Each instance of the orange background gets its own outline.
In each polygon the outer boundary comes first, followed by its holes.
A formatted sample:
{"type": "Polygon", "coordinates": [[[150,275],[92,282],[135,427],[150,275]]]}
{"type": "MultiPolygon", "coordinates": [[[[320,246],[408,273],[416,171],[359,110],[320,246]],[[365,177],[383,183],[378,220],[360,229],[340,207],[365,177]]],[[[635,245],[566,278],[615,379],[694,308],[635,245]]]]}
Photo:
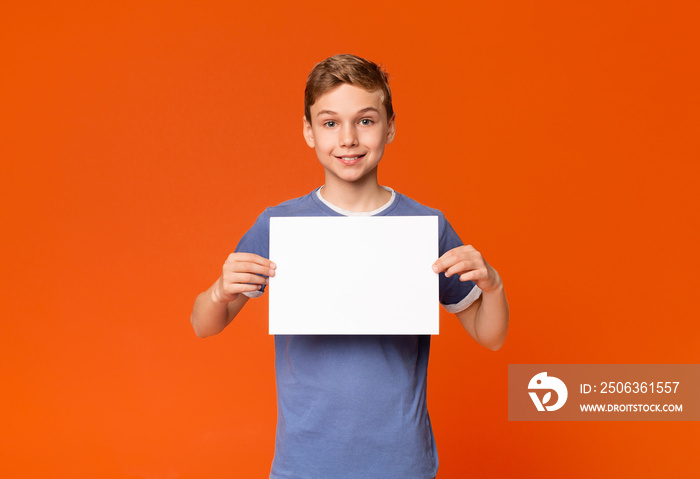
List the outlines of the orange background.
{"type": "Polygon", "coordinates": [[[440,477],[688,477],[698,473],[698,422],[507,422],[507,364],[512,363],[699,363],[698,248],[700,75],[697,2],[304,2],[253,3],[227,2],[4,2],[0,26],[0,195],[1,247],[0,398],[0,475],[4,477],[171,478],[267,477],[273,451],[276,414],[272,340],[267,334],[265,299],[250,302],[244,314],[220,336],[197,340],[188,321],[194,297],[214,281],[225,258],[264,207],[305,194],[322,183],[322,171],[301,137],[304,78],[316,62],[335,53],[352,52],[384,64],[391,73],[398,132],[380,167],[380,182],[444,212],[463,239],[479,248],[504,277],[511,306],[511,329],[504,348],[496,353],[478,347],[447,313],[431,350],[429,402],[441,459],[440,477]]]}

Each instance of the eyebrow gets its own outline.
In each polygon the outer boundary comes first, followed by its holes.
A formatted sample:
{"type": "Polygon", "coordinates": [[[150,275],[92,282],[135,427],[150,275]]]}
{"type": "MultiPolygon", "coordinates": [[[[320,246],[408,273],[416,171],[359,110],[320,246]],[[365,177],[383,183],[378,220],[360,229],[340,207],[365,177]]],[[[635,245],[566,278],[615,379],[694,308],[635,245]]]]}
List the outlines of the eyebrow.
{"type": "MultiPolygon", "coordinates": [[[[372,107],[367,107],[358,111],[358,113],[363,114],[361,113],[374,112],[379,113],[379,109],[372,107]]],[[[317,117],[322,115],[323,114],[335,115],[338,113],[330,110],[322,110],[317,113],[317,117]]]]}

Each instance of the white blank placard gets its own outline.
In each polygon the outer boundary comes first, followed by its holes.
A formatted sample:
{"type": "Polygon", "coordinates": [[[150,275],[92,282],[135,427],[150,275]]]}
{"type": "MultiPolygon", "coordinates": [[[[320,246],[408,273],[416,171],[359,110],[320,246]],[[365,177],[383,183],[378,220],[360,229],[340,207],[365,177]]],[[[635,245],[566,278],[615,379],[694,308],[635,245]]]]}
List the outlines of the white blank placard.
{"type": "Polygon", "coordinates": [[[432,265],[439,255],[437,216],[373,216],[368,217],[274,217],[270,219],[270,259],[277,264],[276,274],[269,282],[269,334],[439,334],[438,275],[432,271],[432,265]]]}

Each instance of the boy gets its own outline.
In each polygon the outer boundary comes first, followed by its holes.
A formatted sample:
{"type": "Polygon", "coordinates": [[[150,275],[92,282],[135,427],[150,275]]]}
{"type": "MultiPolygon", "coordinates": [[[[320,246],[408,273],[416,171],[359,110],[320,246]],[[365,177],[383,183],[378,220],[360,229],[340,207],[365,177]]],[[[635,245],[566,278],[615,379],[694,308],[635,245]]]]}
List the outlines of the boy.
{"type": "MultiPolygon", "coordinates": [[[[468,333],[480,344],[496,351],[504,342],[508,325],[508,307],[500,276],[472,246],[464,246],[442,214],[378,184],[377,169],[385,148],[395,136],[395,120],[386,73],[374,63],[351,55],[335,55],[316,65],[307,79],[303,134],[325,171],[325,184],[310,194],[267,209],[244,236],[224,264],[221,277],[196,299],[191,320],[197,336],[204,337],[219,333],[236,317],[250,297],[260,296],[277,266],[268,257],[270,216],[438,215],[440,256],[432,267],[440,276],[440,301],[449,312],[454,312],[468,333]]],[[[311,478],[373,478],[430,479],[437,474],[438,460],[426,404],[427,367],[431,336],[293,336],[275,336],[275,362],[278,402],[278,418],[275,453],[270,477],[274,479],[311,478]]],[[[313,284],[309,285],[308,301],[313,301],[313,284]]],[[[318,271],[319,281],[323,281],[323,271],[318,271]]]]}

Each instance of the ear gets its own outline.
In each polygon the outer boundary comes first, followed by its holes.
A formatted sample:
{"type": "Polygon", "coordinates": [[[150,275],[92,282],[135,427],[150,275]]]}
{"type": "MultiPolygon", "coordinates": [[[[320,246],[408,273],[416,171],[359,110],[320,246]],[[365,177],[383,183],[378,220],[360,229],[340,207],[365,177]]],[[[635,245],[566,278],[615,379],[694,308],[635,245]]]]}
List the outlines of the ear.
{"type": "Polygon", "coordinates": [[[303,133],[305,140],[307,144],[310,148],[314,148],[315,145],[313,133],[311,125],[307,120],[305,116],[303,118],[303,133]]]}
{"type": "Polygon", "coordinates": [[[395,123],[396,115],[394,114],[388,123],[388,127],[386,140],[386,144],[390,144],[393,140],[395,136],[395,123]]]}

